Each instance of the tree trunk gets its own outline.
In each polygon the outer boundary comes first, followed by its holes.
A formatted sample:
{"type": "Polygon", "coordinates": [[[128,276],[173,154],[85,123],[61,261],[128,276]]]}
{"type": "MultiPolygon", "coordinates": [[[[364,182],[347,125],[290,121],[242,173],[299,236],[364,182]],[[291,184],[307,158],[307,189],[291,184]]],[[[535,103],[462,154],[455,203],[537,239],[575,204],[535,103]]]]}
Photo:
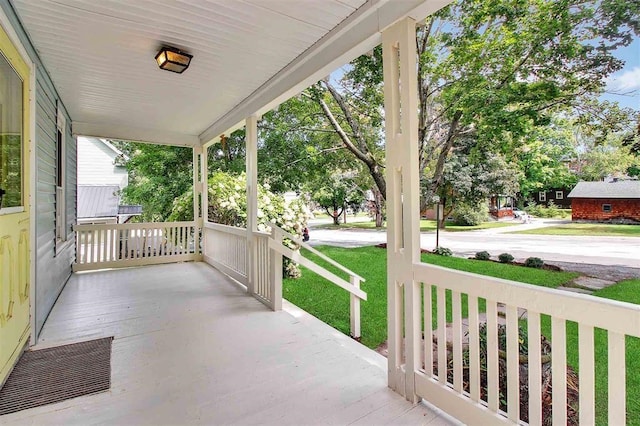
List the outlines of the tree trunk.
{"type": "Polygon", "coordinates": [[[336,210],[334,210],[332,215],[331,215],[333,219],[334,225],[340,225],[340,221],[339,221],[341,213],[337,213],[339,212],[336,210]]]}
{"type": "Polygon", "coordinates": [[[383,198],[381,192],[377,188],[373,188],[375,209],[375,225],[377,229],[383,226],[383,219],[382,208],[383,198]]]}

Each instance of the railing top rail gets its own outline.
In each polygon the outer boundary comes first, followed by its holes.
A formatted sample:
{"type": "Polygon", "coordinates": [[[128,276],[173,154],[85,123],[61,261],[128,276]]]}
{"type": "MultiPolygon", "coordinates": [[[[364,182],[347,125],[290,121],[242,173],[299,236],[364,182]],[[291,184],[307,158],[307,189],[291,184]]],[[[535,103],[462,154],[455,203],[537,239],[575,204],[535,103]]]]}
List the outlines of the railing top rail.
{"type": "Polygon", "coordinates": [[[269,247],[281,254],[302,265],[338,286],[342,288],[362,300],[367,300],[367,296],[366,292],[346,281],[301,255],[299,251],[295,251],[272,239],[269,239],[269,247]]]}
{"type": "Polygon", "coordinates": [[[414,280],[427,284],[439,286],[475,297],[487,298],[503,303],[559,318],[613,331],[631,336],[640,337],[640,305],[606,299],[588,295],[559,291],[547,288],[455,270],[423,263],[414,263],[414,280]]]}
{"type": "Polygon", "coordinates": [[[124,229],[158,229],[174,227],[183,227],[194,226],[197,224],[193,221],[184,221],[182,222],[150,222],[134,223],[112,224],[74,224],[73,227],[74,231],[82,231],[124,229]]]}
{"type": "Polygon", "coordinates": [[[299,237],[295,236],[279,227],[277,225],[271,224],[270,226],[275,230],[285,237],[291,240],[298,245],[308,250],[327,262],[351,276],[356,278],[362,282],[366,281],[364,278],[327,256],[314,248],[310,245],[302,241],[299,237]]]}
{"type": "Polygon", "coordinates": [[[211,229],[232,234],[241,236],[246,237],[247,233],[246,228],[237,227],[211,222],[204,222],[204,229],[211,229]]]}

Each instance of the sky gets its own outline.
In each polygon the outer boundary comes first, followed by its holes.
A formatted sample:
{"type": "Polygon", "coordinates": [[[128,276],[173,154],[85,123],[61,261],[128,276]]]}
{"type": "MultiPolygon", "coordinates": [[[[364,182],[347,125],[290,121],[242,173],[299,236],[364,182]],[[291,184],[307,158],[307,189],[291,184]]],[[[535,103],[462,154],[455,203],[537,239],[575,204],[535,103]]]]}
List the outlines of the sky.
{"type": "Polygon", "coordinates": [[[640,112],[640,38],[636,38],[628,47],[616,49],[615,56],[626,62],[624,68],[608,77],[606,81],[607,85],[606,93],[600,98],[604,100],[617,101],[621,106],[632,108],[640,112]]]}

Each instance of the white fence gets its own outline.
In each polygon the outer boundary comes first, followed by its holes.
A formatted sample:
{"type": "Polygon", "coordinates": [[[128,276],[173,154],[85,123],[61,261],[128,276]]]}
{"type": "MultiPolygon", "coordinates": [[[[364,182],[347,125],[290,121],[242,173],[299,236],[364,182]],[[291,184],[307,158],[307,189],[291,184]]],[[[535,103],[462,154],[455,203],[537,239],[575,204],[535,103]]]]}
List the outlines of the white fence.
{"type": "Polygon", "coordinates": [[[543,393],[542,369],[551,369],[551,378],[552,398],[552,424],[567,424],[568,411],[578,407],[568,407],[567,396],[567,333],[578,333],[578,342],[569,350],[578,351],[579,390],[579,424],[595,425],[595,382],[606,378],[595,377],[595,356],[608,356],[608,424],[621,425],[626,423],[625,336],[640,337],[640,306],[486,277],[425,264],[415,264],[413,270],[414,288],[404,288],[405,330],[411,322],[419,332],[406,336],[405,354],[419,354],[411,365],[405,365],[408,380],[415,379],[415,393],[466,423],[486,424],[519,423],[522,414],[529,424],[540,425],[543,420],[543,393]],[[602,347],[594,347],[594,329],[606,330],[608,343],[602,347]],[[521,388],[528,389],[528,413],[520,414],[521,388]],[[549,346],[540,338],[542,331],[551,341],[550,354],[541,355],[541,348],[549,346]],[[528,342],[527,357],[522,356],[519,347],[523,334],[528,342]],[[504,334],[499,332],[499,327],[506,327],[506,345],[504,334]],[[506,378],[498,372],[506,365],[506,378]],[[500,409],[506,405],[506,413],[500,409]]]}
{"type": "Polygon", "coordinates": [[[212,223],[204,223],[203,232],[203,257],[205,261],[246,286],[248,284],[247,269],[247,229],[212,223]]]}
{"type": "Polygon", "coordinates": [[[76,262],[73,266],[73,271],[81,271],[120,267],[137,266],[184,261],[200,260],[200,237],[196,229],[195,222],[165,222],[159,223],[98,224],[90,225],[75,225],[77,252],[76,262]]]}
{"type": "Polygon", "coordinates": [[[352,337],[360,337],[360,301],[367,298],[367,294],[358,287],[364,279],[313,248],[295,236],[273,225],[271,234],[259,232],[248,233],[246,229],[206,222],[204,229],[203,257],[205,261],[243,284],[252,295],[272,309],[279,310],[282,305],[282,278],[283,256],[306,267],[326,279],[349,292],[351,296],[351,308],[350,312],[351,332],[352,337]],[[299,250],[295,250],[282,243],[284,239],[291,241],[294,245],[308,250],[347,274],[350,281],[344,280],[310,260],[302,256],[299,250]],[[253,276],[248,276],[248,270],[253,270],[253,276]],[[253,268],[247,268],[250,261],[253,268]],[[246,243],[250,237],[250,244],[246,243]]]}

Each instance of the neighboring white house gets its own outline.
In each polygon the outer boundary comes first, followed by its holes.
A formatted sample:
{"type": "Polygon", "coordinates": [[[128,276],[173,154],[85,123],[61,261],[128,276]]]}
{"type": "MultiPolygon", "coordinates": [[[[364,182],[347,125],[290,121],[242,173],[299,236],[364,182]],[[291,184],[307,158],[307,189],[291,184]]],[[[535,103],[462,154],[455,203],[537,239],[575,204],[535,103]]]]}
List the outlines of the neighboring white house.
{"type": "Polygon", "coordinates": [[[128,184],[128,174],[124,162],[127,158],[125,155],[106,139],[91,137],[77,137],[77,143],[78,167],[77,172],[78,186],[117,186],[121,189],[125,188],[128,184]]]}
{"type": "Polygon", "coordinates": [[[77,169],[78,183],[78,223],[124,223],[132,217],[141,213],[141,206],[126,206],[120,205],[121,197],[121,192],[128,184],[128,173],[124,165],[128,157],[106,139],[91,137],[77,137],[78,163],[77,169]]]}

